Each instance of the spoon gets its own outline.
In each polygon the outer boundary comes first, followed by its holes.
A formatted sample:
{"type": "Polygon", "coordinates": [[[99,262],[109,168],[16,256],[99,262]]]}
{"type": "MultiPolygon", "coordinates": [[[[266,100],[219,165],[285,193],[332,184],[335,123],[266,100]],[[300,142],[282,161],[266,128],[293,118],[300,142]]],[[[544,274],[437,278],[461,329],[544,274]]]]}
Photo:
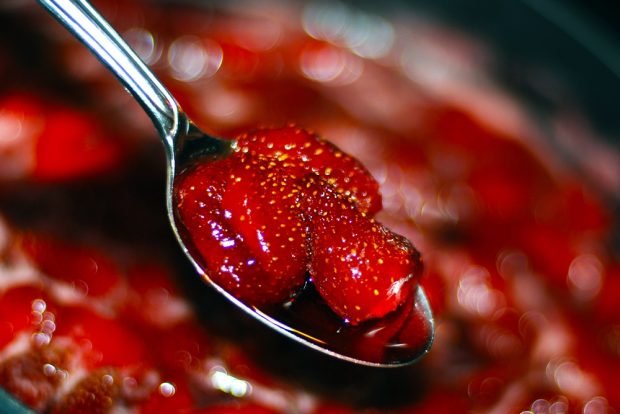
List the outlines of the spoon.
{"type": "Polygon", "coordinates": [[[434,322],[428,300],[423,289],[418,286],[412,299],[390,315],[378,321],[354,327],[347,326],[319,303],[318,296],[311,293],[304,299],[296,302],[291,306],[274,311],[249,306],[234,297],[211,280],[194,258],[184,241],[177,225],[173,203],[173,186],[176,174],[193,161],[204,156],[225,156],[233,150],[236,141],[211,137],[194,125],[173,97],[121,37],[86,0],[38,0],[55,18],[89,49],[121,82],[141,105],[153,122],[163,142],[167,159],[166,204],[169,221],[179,244],[197,271],[218,291],[243,310],[276,331],[304,345],[337,358],[357,364],[380,367],[390,367],[404,365],[414,362],[429,350],[434,337],[434,322]],[[389,338],[385,338],[386,333],[390,333],[389,338]]]}

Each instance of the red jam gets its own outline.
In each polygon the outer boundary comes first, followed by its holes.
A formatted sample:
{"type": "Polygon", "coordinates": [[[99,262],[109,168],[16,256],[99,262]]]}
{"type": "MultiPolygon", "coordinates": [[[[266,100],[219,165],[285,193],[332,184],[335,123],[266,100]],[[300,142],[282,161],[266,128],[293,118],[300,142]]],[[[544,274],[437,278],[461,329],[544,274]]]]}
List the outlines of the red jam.
{"type": "MultiPolygon", "coordinates": [[[[516,100],[494,83],[483,63],[493,58],[485,46],[447,28],[414,20],[403,25],[340,6],[337,20],[315,3],[299,11],[288,3],[218,10],[135,0],[96,2],[171,89],[191,116],[217,136],[242,136],[234,157],[196,167],[181,178],[181,192],[194,180],[202,193],[177,194],[223,231],[219,240],[207,231],[194,243],[223,285],[250,301],[288,301],[293,313],[279,307],[272,312],[282,321],[304,315],[292,325],[319,320],[333,332],[334,347],[343,335],[356,338],[358,355],[379,361],[377,342],[396,355],[425,328],[419,317],[390,309],[408,309],[409,294],[385,301],[390,279],[333,279],[356,268],[367,274],[405,274],[418,258],[411,246],[376,223],[374,218],[415,243],[424,259],[424,272],[403,285],[425,287],[438,324],[433,350],[418,364],[390,371],[341,364],[278,339],[204,287],[180,253],[167,225],[163,197],[164,156],[149,121],[106,70],[34,5],[0,6],[0,297],[0,402],[6,393],[39,413],[295,413],[314,414],[368,412],[423,413],[616,413],[620,411],[620,262],[612,240],[619,159],[614,149],[597,147],[596,139],[580,140],[581,171],[548,146],[547,137],[516,100]],[[234,256],[260,270],[236,285],[233,274],[247,269],[220,267],[234,256]],[[309,133],[263,128],[293,121],[320,133],[348,154],[309,133]],[[368,262],[359,259],[369,239],[383,247],[370,253],[368,262]],[[359,290],[365,300],[360,304],[347,292],[359,290]],[[277,189],[277,194],[263,192],[262,183],[277,189]],[[226,251],[217,243],[235,241],[226,251]],[[342,317],[352,322],[343,330],[342,317]]],[[[567,115],[548,120],[557,138],[596,135],[567,115]]]]}
{"type": "Polygon", "coordinates": [[[357,161],[331,144],[304,130],[292,126],[279,129],[262,130],[241,135],[234,153],[224,159],[208,160],[183,173],[175,185],[178,213],[191,241],[192,249],[197,252],[209,278],[241,300],[252,306],[279,304],[293,300],[310,277],[318,292],[332,310],[346,322],[355,325],[370,319],[380,318],[393,311],[410,298],[422,267],[418,253],[407,239],[393,233],[371,218],[381,206],[377,183],[357,161]]]}

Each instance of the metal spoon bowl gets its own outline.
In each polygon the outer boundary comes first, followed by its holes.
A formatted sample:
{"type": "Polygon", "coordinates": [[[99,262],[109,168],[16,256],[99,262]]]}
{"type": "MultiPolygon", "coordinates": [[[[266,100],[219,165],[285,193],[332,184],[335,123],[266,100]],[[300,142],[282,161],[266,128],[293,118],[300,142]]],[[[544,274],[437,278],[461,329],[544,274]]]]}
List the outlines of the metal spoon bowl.
{"type": "Polygon", "coordinates": [[[240,301],[211,280],[192,255],[181,234],[176,222],[173,196],[173,187],[176,174],[193,161],[204,156],[227,156],[234,149],[235,141],[216,138],[208,135],[194,125],[173,97],[122,38],[90,4],[83,0],[38,0],[54,17],[90,50],[121,82],[141,105],[151,119],[163,142],[167,159],[166,198],[167,214],[177,241],[197,271],[218,291],[243,310],[271,328],[302,344],[337,358],[358,364],[381,367],[391,367],[410,364],[429,351],[434,337],[434,323],[432,313],[424,290],[419,286],[412,301],[404,306],[385,322],[373,323],[360,327],[349,328],[341,326],[313,300],[302,301],[289,309],[269,310],[251,307],[240,301]],[[416,329],[415,335],[396,335],[395,340],[374,345],[373,341],[382,332],[386,332],[392,322],[399,329],[416,329]],[[403,342],[403,337],[416,339],[403,342]],[[308,314],[312,314],[312,318],[303,318],[308,314]]]}

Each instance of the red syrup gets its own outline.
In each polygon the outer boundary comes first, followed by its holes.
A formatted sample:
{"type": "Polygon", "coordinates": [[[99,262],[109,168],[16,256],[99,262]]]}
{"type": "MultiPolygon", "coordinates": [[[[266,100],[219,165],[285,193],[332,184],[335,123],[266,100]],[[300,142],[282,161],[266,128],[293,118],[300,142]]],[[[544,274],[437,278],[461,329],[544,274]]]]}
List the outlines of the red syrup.
{"type": "Polygon", "coordinates": [[[295,300],[281,306],[258,311],[267,317],[278,322],[285,331],[333,352],[373,364],[386,364],[399,365],[413,362],[428,351],[432,342],[433,328],[432,315],[427,314],[418,301],[427,299],[412,296],[395,310],[381,318],[367,321],[355,326],[346,323],[335,315],[316,291],[312,285],[308,284],[295,300]]]}

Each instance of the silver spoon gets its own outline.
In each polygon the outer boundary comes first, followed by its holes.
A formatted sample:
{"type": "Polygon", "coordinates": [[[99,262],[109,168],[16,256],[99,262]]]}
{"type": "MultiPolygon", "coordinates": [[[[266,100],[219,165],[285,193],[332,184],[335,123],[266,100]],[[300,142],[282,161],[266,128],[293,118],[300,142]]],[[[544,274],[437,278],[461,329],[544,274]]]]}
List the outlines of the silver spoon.
{"type": "Polygon", "coordinates": [[[89,3],[83,0],[37,0],[47,10],[94,54],[121,82],[141,105],[153,122],[163,142],[167,158],[166,203],[169,221],[179,244],[196,269],[213,287],[246,312],[282,334],[314,349],[338,358],[358,364],[381,367],[392,367],[412,363],[429,350],[434,336],[434,321],[426,295],[422,288],[418,287],[412,302],[390,317],[361,327],[347,327],[334,322],[334,318],[313,300],[303,300],[293,306],[276,311],[269,311],[249,306],[238,300],[211,280],[191,254],[178,229],[173,202],[173,186],[176,174],[194,159],[207,155],[225,156],[231,152],[235,141],[211,137],[194,125],[172,96],[121,37],[89,3]],[[396,328],[395,332],[407,333],[380,340],[381,335],[396,328]],[[307,314],[314,315],[309,321],[307,314]]]}

